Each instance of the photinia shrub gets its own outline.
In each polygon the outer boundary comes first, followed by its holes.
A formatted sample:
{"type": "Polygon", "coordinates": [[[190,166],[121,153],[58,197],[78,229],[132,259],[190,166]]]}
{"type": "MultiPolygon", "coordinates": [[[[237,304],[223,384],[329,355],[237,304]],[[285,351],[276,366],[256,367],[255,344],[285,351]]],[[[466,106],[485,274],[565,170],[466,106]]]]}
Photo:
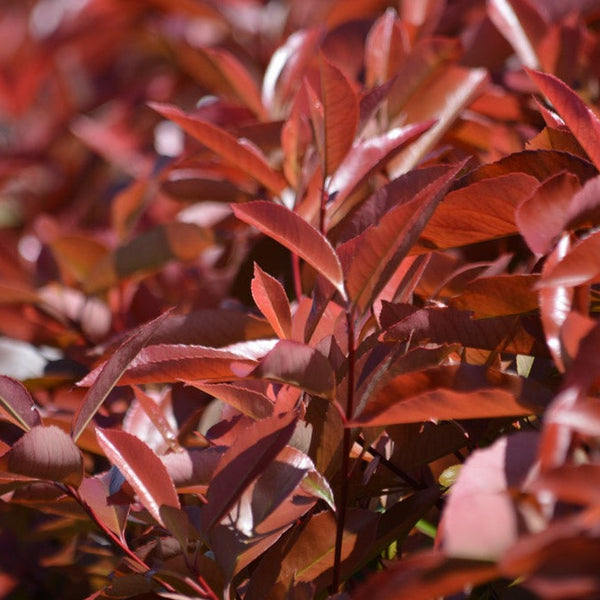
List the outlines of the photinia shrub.
{"type": "Polygon", "coordinates": [[[493,598],[590,599],[600,596],[600,432],[598,286],[600,279],[600,122],[598,112],[600,2],[586,0],[436,0],[384,2],[220,0],[162,2],[8,0],[0,11],[0,127],[3,150],[0,178],[0,597],[252,600],[493,598]]]}

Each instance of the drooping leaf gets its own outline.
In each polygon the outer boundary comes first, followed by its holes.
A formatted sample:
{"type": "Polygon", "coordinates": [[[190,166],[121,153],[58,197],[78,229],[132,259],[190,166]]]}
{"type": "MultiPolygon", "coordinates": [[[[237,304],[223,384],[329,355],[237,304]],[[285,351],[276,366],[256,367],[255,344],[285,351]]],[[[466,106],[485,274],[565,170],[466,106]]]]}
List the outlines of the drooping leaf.
{"type": "Polygon", "coordinates": [[[578,95],[563,82],[553,75],[532,70],[527,70],[528,74],[541,91],[553,105],[571,131],[585,150],[596,168],[600,168],[600,144],[598,140],[600,135],[600,120],[578,95]]]}
{"type": "Polygon", "coordinates": [[[339,248],[340,256],[348,256],[347,287],[350,298],[362,313],[374,300],[381,291],[420,235],[457,172],[462,168],[461,164],[451,168],[420,192],[413,200],[395,207],[382,216],[381,220],[339,248]]]}
{"type": "Polygon", "coordinates": [[[23,384],[16,380],[4,375],[0,375],[0,402],[5,410],[9,413],[24,430],[27,431],[36,426],[41,425],[41,417],[32,397],[23,384]]]}
{"type": "Polygon", "coordinates": [[[377,391],[362,413],[346,426],[374,426],[401,423],[412,423],[432,420],[450,420],[518,416],[541,412],[550,401],[553,392],[530,380],[504,372],[468,364],[459,364],[432,368],[417,372],[400,375],[377,391]]]}
{"type": "Polygon", "coordinates": [[[129,242],[117,248],[113,253],[99,261],[96,265],[87,275],[83,283],[85,291],[90,294],[99,293],[117,284],[121,279],[135,275],[147,274],[160,269],[170,260],[190,261],[194,259],[212,243],[212,234],[207,230],[191,223],[177,222],[170,222],[156,227],[139,235],[129,242]]]}
{"type": "Polygon", "coordinates": [[[245,434],[230,446],[221,459],[211,481],[207,494],[208,503],[203,509],[201,518],[204,531],[207,532],[229,512],[251,482],[264,471],[288,442],[294,430],[297,416],[291,412],[286,414],[271,417],[257,422],[245,430],[245,434]]]}
{"type": "Polygon", "coordinates": [[[359,119],[359,106],[355,91],[342,71],[325,58],[321,56],[321,90],[324,112],[324,156],[325,174],[330,175],[336,170],[352,146],[359,119]]]}
{"type": "Polygon", "coordinates": [[[280,205],[264,201],[255,201],[232,206],[234,214],[241,220],[256,227],[265,234],[274,239],[304,260],[330,281],[345,300],[346,296],[344,286],[342,269],[337,256],[328,240],[318,231],[302,218],[290,210],[280,205]]]}
{"type": "Polygon", "coordinates": [[[142,504],[158,522],[162,524],[162,519],[160,513],[160,507],[166,505],[179,508],[180,504],[173,482],[159,457],[140,439],[126,432],[112,429],[103,429],[96,427],[96,433],[98,441],[107,458],[117,467],[134,490],[142,504]]]}
{"type": "Polygon", "coordinates": [[[60,482],[75,486],[79,485],[83,477],[83,456],[71,438],[59,427],[52,425],[47,426],[36,425],[19,438],[8,452],[0,458],[0,469],[7,472],[33,479],[60,482]]]}
{"type": "Polygon", "coordinates": [[[277,196],[286,186],[285,179],[269,165],[266,159],[256,148],[244,143],[222,129],[210,123],[186,114],[175,106],[153,102],[149,106],[167,119],[171,120],[179,125],[190,135],[222,158],[235,165],[241,170],[254,178],[277,196]]]}
{"type": "Polygon", "coordinates": [[[167,316],[167,312],[147,324],[122,344],[102,367],[100,367],[94,378],[94,381],[73,418],[71,434],[74,440],[76,441],[100,407],[110,392],[117,383],[131,362],[143,347],[147,345],[160,323],[167,316]]]}
{"type": "Polygon", "coordinates": [[[285,291],[279,281],[266,273],[255,263],[254,268],[254,277],[251,284],[252,295],[257,306],[270,323],[278,337],[283,339],[291,337],[291,315],[290,306],[285,291]]]}

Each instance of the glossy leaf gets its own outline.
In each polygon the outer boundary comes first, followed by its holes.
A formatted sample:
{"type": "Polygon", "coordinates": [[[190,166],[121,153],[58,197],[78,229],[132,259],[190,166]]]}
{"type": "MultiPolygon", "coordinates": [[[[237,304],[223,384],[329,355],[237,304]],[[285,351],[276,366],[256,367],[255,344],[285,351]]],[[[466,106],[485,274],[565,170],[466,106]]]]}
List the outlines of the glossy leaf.
{"type": "Polygon", "coordinates": [[[100,446],[111,463],[116,466],[137,494],[141,503],[158,522],[162,524],[162,519],[160,513],[160,507],[164,505],[180,508],[179,500],[173,483],[165,467],[157,455],[142,441],[136,437],[124,431],[96,428],[96,433],[100,446]]]}
{"type": "Polygon", "coordinates": [[[472,365],[462,364],[427,369],[423,371],[398,376],[380,389],[366,406],[362,413],[347,426],[374,426],[401,423],[412,423],[431,420],[450,420],[503,417],[527,415],[542,411],[551,399],[552,393],[533,382],[511,374],[472,365]]]}
{"type": "Polygon", "coordinates": [[[143,347],[147,345],[158,326],[168,313],[166,313],[147,324],[127,340],[116,350],[105,364],[97,370],[90,388],[73,419],[71,434],[75,442],[94,416],[110,392],[117,383],[131,362],[143,347]]]}
{"type": "Polygon", "coordinates": [[[165,104],[155,103],[149,103],[150,107],[167,119],[176,123],[190,135],[218,155],[229,162],[234,164],[242,171],[253,177],[273,193],[278,194],[287,186],[283,177],[269,166],[265,157],[254,148],[242,142],[224,130],[208,122],[186,114],[177,107],[165,104]]]}
{"type": "Polygon", "coordinates": [[[207,532],[215,525],[229,512],[249,484],[261,474],[274,459],[277,454],[288,442],[294,430],[297,416],[293,413],[289,413],[282,416],[275,416],[258,422],[246,430],[243,438],[237,440],[226,452],[221,459],[211,481],[207,494],[208,503],[203,510],[201,518],[204,531],[207,532]]]}
{"type": "Polygon", "coordinates": [[[257,306],[270,323],[278,337],[283,339],[291,337],[291,313],[288,299],[283,286],[275,278],[264,272],[255,262],[254,269],[254,277],[251,284],[252,295],[257,306]]]}
{"type": "Polygon", "coordinates": [[[26,432],[36,426],[41,425],[41,417],[32,397],[23,384],[16,380],[4,375],[0,375],[0,402],[2,406],[16,421],[26,432]]]}
{"type": "Polygon", "coordinates": [[[61,429],[53,425],[46,426],[38,425],[32,428],[17,440],[10,450],[0,458],[0,468],[4,471],[32,479],[66,483],[73,486],[78,486],[83,479],[83,456],[71,438],[61,429]]]}
{"type": "Polygon", "coordinates": [[[283,206],[263,201],[256,201],[232,206],[234,214],[241,220],[256,227],[265,234],[274,239],[304,260],[330,281],[345,300],[346,296],[341,266],[338,258],[329,241],[306,221],[296,214],[283,206]]]}
{"type": "Polygon", "coordinates": [[[585,150],[596,168],[600,168],[600,145],[598,141],[600,134],[600,120],[595,114],[583,101],[580,97],[563,82],[553,75],[531,70],[527,70],[528,74],[543,94],[548,98],[571,131],[585,150]]]}

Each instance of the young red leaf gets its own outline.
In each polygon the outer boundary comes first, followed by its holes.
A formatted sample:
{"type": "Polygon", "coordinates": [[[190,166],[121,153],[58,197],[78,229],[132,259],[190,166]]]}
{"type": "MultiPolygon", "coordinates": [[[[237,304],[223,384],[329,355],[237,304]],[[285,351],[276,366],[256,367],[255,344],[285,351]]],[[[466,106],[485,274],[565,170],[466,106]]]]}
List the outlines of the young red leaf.
{"type": "Polygon", "coordinates": [[[81,483],[83,475],[83,459],[81,453],[71,438],[61,429],[53,425],[48,426],[36,425],[17,440],[10,450],[0,458],[0,470],[34,479],[60,482],[76,486],[81,483]]]}
{"type": "Polygon", "coordinates": [[[247,376],[285,383],[299,387],[311,394],[333,400],[335,393],[335,374],[328,359],[316,349],[300,343],[289,340],[282,340],[261,360],[259,365],[247,376]]]}
{"type": "Polygon", "coordinates": [[[255,263],[254,266],[254,277],[251,283],[252,296],[257,306],[270,323],[278,337],[283,339],[291,337],[291,313],[289,303],[284,289],[280,282],[265,272],[255,263]]]}
{"type": "Polygon", "coordinates": [[[109,359],[97,372],[92,384],[73,419],[71,435],[75,441],[78,439],[112,389],[117,383],[131,362],[144,346],[148,343],[162,320],[169,314],[165,313],[145,325],[121,345],[112,355],[109,359]]]}
{"type": "Polygon", "coordinates": [[[213,384],[205,383],[194,381],[189,381],[191,385],[222,401],[254,419],[257,420],[268,417],[272,415],[274,406],[272,401],[264,394],[258,391],[242,386],[244,384],[227,384],[229,383],[213,384]]]}
{"type": "Polygon", "coordinates": [[[559,173],[544,181],[534,193],[518,205],[516,212],[516,222],[531,251],[538,254],[544,254],[548,253],[563,231],[566,224],[568,210],[574,196],[580,189],[579,179],[570,173],[559,173]]]}
{"type": "Polygon", "coordinates": [[[140,439],[124,431],[96,428],[97,439],[108,460],[117,467],[134,490],[142,504],[158,522],[162,524],[162,519],[160,513],[160,507],[164,505],[180,508],[179,500],[173,482],[159,457],[140,439]]]}
{"type": "Polygon", "coordinates": [[[255,148],[245,144],[224,130],[208,122],[186,114],[175,106],[153,102],[148,105],[164,117],[178,124],[190,135],[222,158],[235,165],[242,171],[253,177],[273,193],[277,195],[288,185],[282,175],[270,167],[265,157],[255,148]]]}
{"type": "Polygon", "coordinates": [[[205,493],[220,460],[225,450],[223,447],[210,447],[200,449],[196,448],[184,449],[166,454],[159,457],[179,493],[205,493]]]}
{"type": "Polygon", "coordinates": [[[233,213],[241,220],[256,227],[265,234],[274,239],[304,260],[332,283],[344,299],[346,299],[342,269],[338,258],[332,246],[326,238],[306,221],[290,210],[280,205],[264,201],[255,201],[232,206],[233,213]]]}
{"type": "Polygon", "coordinates": [[[461,364],[436,367],[417,372],[399,375],[380,389],[366,406],[364,410],[348,427],[385,425],[401,423],[412,423],[432,420],[451,420],[519,416],[542,412],[551,399],[552,393],[535,382],[507,373],[473,365],[461,364]]]}
{"type": "Polygon", "coordinates": [[[211,481],[207,494],[208,504],[203,508],[201,519],[204,530],[206,533],[229,512],[251,482],[255,480],[271,463],[288,442],[295,428],[297,415],[291,412],[284,415],[275,416],[257,422],[245,430],[243,438],[236,440],[225,453],[219,463],[211,481]]]}
{"type": "Polygon", "coordinates": [[[0,375],[0,403],[9,414],[16,420],[17,424],[26,431],[36,426],[41,425],[41,418],[38,410],[30,394],[23,384],[16,380],[4,375],[0,375]]]}
{"type": "MultiPolygon", "coordinates": [[[[142,437],[135,428],[130,417],[133,409],[133,415],[141,408],[145,417],[144,420],[147,424],[149,420],[153,427],[153,430],[158,431],[164,442],[172,449],[176,449],[178,446],[176,433],[167,419],[164,408],[152,397],[137,386],[134,386],[134,392],[137,403],[131,405],[125,418],[124,427],[129,433],[133,433],[142,439],[142,437]]],[[[148,441],[146,437],[143,441],[148,441]]],[[[139,424],[139,416],[137,421],[139,424]]]]}
{"type": "Polygon", "coordinates": [[[321,61],[321,92],[324,111],[324,157],[325,175],[330,175],[336,170],[352,146],[359,119],[359,106],[355,91],[346,77],[339,69],[322,56],[321,61]]]}
{"type": "Polygon", "coordinates": [[[455,558],[486,560],[496,560],[516,541],[518,534],[518,513],[509,492],[518,490],[535,462],[539,434],[532,432],[523,432],[497,440],[492,446],[472,453],[460,470],[458,479],[451,489],[440,527],[441,547],[446,555],[455,558]]]}
{"type": "Polygon", "coordinates": [[[422,191],[411,201],[398,205],[385,214],[378,223],[367,229],[360,235],[340,247],[339,251],[342,256],[348,256],[347,288],[350,297],[362,314],[371,305],[412,247],[447,190],[454,176],[459,172],[463,165],[459,164],[450,168],[422,191]]]}
{"type": "Polygon", "coordinates": [[[529,75],[543,94],[547,97],[586,152],[595,166],[600,169],[600,120],[575,92],[559,79],[552,75],[532,70],[527,70],[529,75]]]}

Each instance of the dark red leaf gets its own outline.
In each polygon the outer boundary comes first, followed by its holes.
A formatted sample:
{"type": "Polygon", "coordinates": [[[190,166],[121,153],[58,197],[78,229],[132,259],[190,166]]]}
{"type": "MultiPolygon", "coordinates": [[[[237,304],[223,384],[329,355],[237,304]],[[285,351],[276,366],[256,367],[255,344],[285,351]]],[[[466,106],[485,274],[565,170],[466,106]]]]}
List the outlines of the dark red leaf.
{"type": "Polygon", "coordinates": [[[256,201],[232,206],[235,215],[241,220],[256,227],[265,234],[274,239],[304,260],[332,283],[345,300],[346,297],[342,269],[338,258],[329,241],[318,231],[307,222],[295,213],[283,206],[264,201],[256,201]]]}
{"type": "Polygon", "coordinates": [[[215,153],[236,166],[242,171],[253,177],[277,196],[287,185],[282,175],[270,167],[266,159],[256,148],[244,143],[224,130],[210,123],[186,114],[175,106],[153,102],[148,105],[164,117],[180,125],[186,132],[215,153]]]}
{"type": "Polygon", "coordinates": [[[542,92],[553,105],[586,152],[596,167],[600,169],[600,120],[595,114],[583,101],[579,96],[564,83],[553,75],[527,69],[528,74],[542,92]]]}
{"type": "Polygon", "coordinates": [[[255,263],[254,266],[254,277],[251,284],[252,295],[257,306],[270,323],[278,337],[283,339],[291,337],[291,314],[289,302],[284,289],[280,282],[265,272],[255,263]]]}
{"type": "MultiPolygon", "coordinates": [[[[76,441],[89,423],[110,392],[117,383],[131,362],[143,347],[147,345],[159,325],[169,313],[165,313],[159,317],[148,323],[128,339],[116,350],[105,364],[97,370],[92,380],[91,386],[73,419],[72,426],[72,437],[76,441]]],[[[80,383],[85,385],[85,381],[90,379],[91,373],[80,383]]]]}
{"type": "Polygon", "coordinates": [[[162,524],[162,519],[160,513],[160,507],[164,505],[180,508],[179,500],[173,483],[165,467],[157,455],[140,439],[124,431],[96,428],[96,433],[98,441],[107,458],[117,467],[134,490],[142,504],[158,522],[162,524]]]}
{"type": "Polygon", "coordinates": [[[30,394],[25,387],[18,381],[4,375],[0,375],[0,402],[5,410],[13,417],[20,427],[27,431],[36,426],[41,425],[41,418],[38,410],[30,394]]]}
{"type": "Polygon", "coordinates": [[[83,459],[81,453],[71,438],[62,429],[53,425],[48,426],[36,425],[17,440],[10,450],[0,458],[0,468],[11,473],[33,479],[61,482],[76,486],[81,483],[83,476],[83,459]]]}
{"type": "Polygon", "coordinates": [[[229,384],[225,383],[217,384],[202,383],[197,381],[189,381],[191,385],[224,402],[256,420],[268,417],[272,415],[274,406],[272,401],[264,394],[258,391],[243,387],[243,384],[229,384]]]}

